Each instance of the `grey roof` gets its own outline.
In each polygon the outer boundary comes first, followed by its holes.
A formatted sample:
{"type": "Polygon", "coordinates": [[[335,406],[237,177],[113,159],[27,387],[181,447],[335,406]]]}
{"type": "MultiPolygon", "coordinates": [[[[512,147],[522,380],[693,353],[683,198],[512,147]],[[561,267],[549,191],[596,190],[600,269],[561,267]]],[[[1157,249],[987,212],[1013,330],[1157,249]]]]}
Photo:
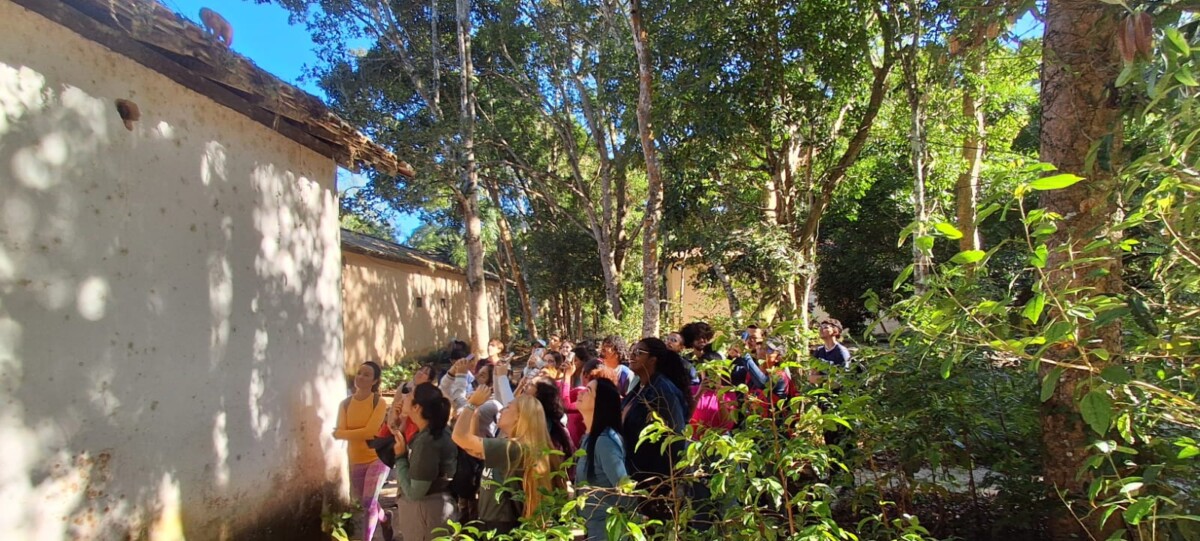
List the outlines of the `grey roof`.
{"type": "MultiPolygon", "coordinates": [[[[406,246],[359,233],[343,228],[341,232],[341,246],[342,250],[367,256],[404,264],[412,265],[433,270],[440,270],[465,275],[465,270],[449,262],[439,255],[419,250],[406,246]]],[[[488,272],[484,274],[488,280],[499,280],[495,274],[488,272]]]]}

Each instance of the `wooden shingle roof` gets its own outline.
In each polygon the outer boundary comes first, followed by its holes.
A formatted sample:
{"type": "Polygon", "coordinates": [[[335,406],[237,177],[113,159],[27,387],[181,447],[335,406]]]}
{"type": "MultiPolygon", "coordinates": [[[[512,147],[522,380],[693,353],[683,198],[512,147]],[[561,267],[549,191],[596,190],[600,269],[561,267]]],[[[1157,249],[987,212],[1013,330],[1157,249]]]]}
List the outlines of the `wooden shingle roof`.
{"type": "Polygon", "coordinates": [[[415,176],[412,167],[332,113],[320,99],[281,80],[214,40],[201,28],[155,0],[11,0],[16,3],[80,34],[242,114],[352,170],[365,166],[392,175],[415,176]]]}

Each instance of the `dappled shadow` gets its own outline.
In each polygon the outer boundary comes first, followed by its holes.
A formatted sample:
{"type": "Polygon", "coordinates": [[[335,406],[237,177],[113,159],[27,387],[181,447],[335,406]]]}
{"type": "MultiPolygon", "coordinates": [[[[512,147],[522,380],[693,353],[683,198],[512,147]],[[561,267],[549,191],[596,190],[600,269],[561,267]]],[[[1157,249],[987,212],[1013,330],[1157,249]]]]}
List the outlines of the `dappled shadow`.
{"type": "Polygon", "coordinates": [[[0,3],[7,36],[0,37],[0,382],[4,399],[0,403],[0,500],[0,530],[12,537],[47,540],[104,538],[293,539],[315,536],[321,495],[341,483],[344,453],[327,434],[344,391],[341,368],[340,260],[332,162],[129,61],[7,3],[0,3]],[[127,131],[112,106],[116,97],[137,101],[143,118],[127,131]],[[39,43],[61,39],[56,53],[41,51],[39,43]]]}
{"type": "Polygon", "coordinates": [[[468,293],[464,276],[445,271],[424,269],[347,252],[344,256],[343,282],[344,329],[346,346],[344,362],[348,372],[366,360],[379,359],[389,363],[426,354],[443,347],[451,340],[457,338],[466,340],[471,330],[467,305],[468,293]]]}

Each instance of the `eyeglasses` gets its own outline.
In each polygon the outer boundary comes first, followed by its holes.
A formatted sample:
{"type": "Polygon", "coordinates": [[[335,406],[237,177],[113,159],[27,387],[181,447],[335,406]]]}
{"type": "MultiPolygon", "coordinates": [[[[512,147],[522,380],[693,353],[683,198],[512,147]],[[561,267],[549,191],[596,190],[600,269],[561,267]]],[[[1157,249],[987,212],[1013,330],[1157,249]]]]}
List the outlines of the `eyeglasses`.
{"type": "Polygon", "coordinates": [[[635,348],[630,350],[630,356],[637,356],[639,355],[648,353],[648,351],[644,349],[639,348],[635,348]]]}

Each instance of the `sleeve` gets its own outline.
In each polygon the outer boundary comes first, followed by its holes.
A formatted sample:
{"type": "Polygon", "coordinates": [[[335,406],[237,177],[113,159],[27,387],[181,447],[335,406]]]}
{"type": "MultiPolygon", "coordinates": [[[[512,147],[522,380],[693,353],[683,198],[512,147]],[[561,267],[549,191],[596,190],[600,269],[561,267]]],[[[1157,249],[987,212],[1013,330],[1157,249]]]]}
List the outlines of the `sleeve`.
{"type": "Polygon", "coordinates": [[[477,408],[475,413],[476,419],[476,427],[477,431],[476,435],[482,438],[489,438],[494,437],[495,431],[495,424],[498,420],[499,414],[498,402],[494,400],[490,400],[477,408]]]}
{"type": "Polygon", "coordinates": [[[785,373],[781,372],[773,385],[771,391],[774,397],[778,399],[783,399],[788,398],[788,390],[790,383],[790,377],[785,373]]]}
{"type": "MultiPolygon", "coordinates": [[[[669,427],[680,433],[686,425],[688,420],[684,412],[683,404],[678,400],[674,400],[652,384],[649,388],[654,390],[653,396],[647,396],[648,404],[650,409],[658,414],[667,423],[669,427]]],[[[674,384],[667,383],[669,386],[674,384]]]]}
{"type": "MultiPolygon", "coordinates": [[[[334,434],[335,438],[351,440],[369,440],[374,438],[385,418],[387,409],[386,401],[380,400],[376,405],[369,420],[366,425],[360,428],[354,429],[339,428],[334,434]]],[[[339,420],[339,426],[344,426],[344,420],[339,420]]]]}
{"type": "Polygon", "coordinates": [[[574,409],[574,402],[572,399],[572,395],[571,388],[568,381],[562,380],[556,380],[555,383],[559,389],[561,398],[564,404],[564,407],[569,411],[574,409]]]}
{"type": "Polygon", "coordinates": [[[440,457],[433,448],[432,442],[428,437],[424,437],[411,449],[408,458],[398,457],[395,465],[397,482],[405,497],[412,499],[417,499],[426,496],[437,474],[440,461],[440,457]]]}
{"type": "Polygon", "coordinates": [[[495,385],[493,387],[493,395],[498,402],[504,407],[515,399],[513,392],[512,386],[507,375],[506,375],[496,377],[495,385]]]}
{"type": "Polygon", "coordinates": [[[847,369],[851,368],[851,364],[852,358],[850,352],[847,347],[841,344],[838,344],[838,350],[841,355],[842,360],[841,364],[842,368],[847,369]]]}
{"type": "Polygon", "coordinates": [[[466,394],[468,382],[468,378],[464,375],[452,376],[448,373],[441,378],[440,387],[443,393],[456,410],[465,407],[467,403],[467,398],[466,394]]]}
{"type": "Polygon", "coordinates": [[[609,433],[600,437],[596,444],[596,458],[598,464],[615,486],[628,475],[625,464],[625,450],[619,439],[609,433]]]}
{"type": "Polygon", "coordinates": [[[483,462],[485,467],[495,469],[503,473],[507,476],[511,467],[519,462],[519,456],[512,456],[515,454],[519,455],[519,445],[513,445],[507,438],[486,438],[482,440],[484,457],[483,462]]]}
{"type": "Polygon", "coordinates": [[[345,439],[338,436],[338,433],[343,431],[347,428],[346,423],[347,407],[346,400],[339,403],[334,436],[339,439],[345,439]]]}
{"type": "Polygon", "coordinates": [[[750,383],[749,387],[752,389],[766,389],[768,382],[768,377],[759,366],[753,358],[746,356],[746,368],[748,372],[750,383]]]}

